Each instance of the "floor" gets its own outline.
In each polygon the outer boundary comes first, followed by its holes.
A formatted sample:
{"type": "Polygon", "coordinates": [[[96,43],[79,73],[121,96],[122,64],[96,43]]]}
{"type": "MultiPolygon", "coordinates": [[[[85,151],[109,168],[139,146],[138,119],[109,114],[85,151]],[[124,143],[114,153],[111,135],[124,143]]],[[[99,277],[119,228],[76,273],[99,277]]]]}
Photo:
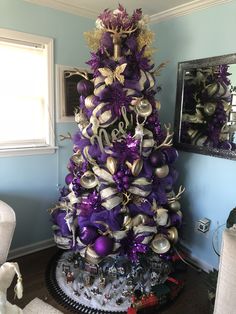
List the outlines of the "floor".
{"type": "MultiPolygon", "coordinates": [[[[45,270],[48,263],[52,256],[56,253],[57,249],[54,247],[22,257],[15,259],[14,261],[18,262],[23,278],[24,294],[21,300],[14,299],[14,293],[13,289],[16,281],[14,281],[8,291],[8,300],[22,308],[36,297],[38,297],[61,311],[65,314],[69,314],[70,312],[56,302],[48,292],[45,282],[45,270]]],[[[158,311],[154,314],[210,314],[207,293],[207,287],[205,281],[206,274],[189,268],[186,273],[186,283],[184,288],[174,302],[166,306],[161,310],[158,311]]]]}

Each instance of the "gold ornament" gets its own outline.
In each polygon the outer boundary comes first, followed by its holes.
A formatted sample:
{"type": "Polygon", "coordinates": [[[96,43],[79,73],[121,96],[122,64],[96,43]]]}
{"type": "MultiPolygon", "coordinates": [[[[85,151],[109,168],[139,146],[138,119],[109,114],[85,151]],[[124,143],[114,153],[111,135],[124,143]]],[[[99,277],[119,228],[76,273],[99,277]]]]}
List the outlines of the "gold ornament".
{"type": "Polygon", "coordinates": [[[169,215],[168,214],[168,210],[164,208],[160,207],[155,210],[156,211],[156,215],[155,219],[158,225],[161,226],[165,226],[167,224],[169,215]]]}
{"type": "Polygon", "coordinates": [[[134,227],[137,226],[142,225],[140,224],[145,225],[150,221],[150,220],[148,216],[143,214],[139,214],[135,216],[132,220],[132,224],[134,227]]]}
{"type": "Polygon", "coordinates": [[[168,165],[162,165],[164,166],[155,169],[155,174],[158,178],[162,178],[166,177],[169,173],[169,169],[168,165]]]}
{"type": "Polygon", "coordinates": [[[124,218],[123,222],[123,226],[125,229],[126,230],[130,230],[132,227],[132,219],[129,215],[125,215],[124,218]]]}
{"type": "Polygon", "coordinates": [[[175,243],[173,244],[177,243],[178,239],[178,232],[177,228],[173,227],[172,227],[168,229],[167,232],[167,236],[170,242],[175,243]]]}
{"type": "Polygon", "coordinates": [[[112,175],[116,172],[118,164],[117,160],[114,158],[110,156],[109,156],[106,161],[106,166],[108,170],[109,170],[112,175]]]}
{"type": "Polygon", "coordinates": [[[210,97],[214,95],[214,93],[215,95],[218,89],[218,85],[215,81],[215,83],[210,84],[206,86],[206,88],[207,92],[210,97]]]}
{"type": "Polygon", "coordinates": [[[144,117],[148,117],[152,112],[152,106],[148,101],[144,99],[145,100],[142,100],[137,104],[136,109],[139,116],[144,117]]]}
{"type": "Polygon", "coordinates": [[[179,211],[181,207],[180,202],[176,200],[177,201],[172,202],[169,204],[169,208],[173,211],[178,212],[179,211]]]}
{"type": "Polygon", "coordinates": [[[214,103],[205,103],[204,106],[204,112],[208,115],[210,116],[214,114],[216,108],[216,104],[214,103]]]}
{"type": "Polygon", "coordinates": [[[154,238],[151,243],[151,248],[155,253],[162,254],[166,253],[170,248],[171,246],[169,240],[162,234],[157,234],[154,238]]]}
{"type": "Polygon", "coordinates": [[[77,165],[78,165],[83,162],[83,158],[84,159],[81,153],[79,152],[81,151],[77,151],[76,153],[72,155],[71,160],[77,165]]]}
{"type": "Polygon", "coordinates": [[[82,187],[90,189],[91,188],[95,187],[98,183],[98,181],[94,173],[90,171],[86,171],[81,177],[80,179],[80,183],[82,187]]]}
{"type": "Polygon", "coordinates": [[[131,171],[134,176],[138,176],[142,169],[143,165],[143,161],[142,159],[138,159],[134,161],[132,165],[131,163],[127,161],[126,164],[131,171]]]}
{"type": "Polygon", "coordinates": [[[124,75],[122,75],[127,65],[127,63],[125,63],[121,65],[116,67],[114,71],[108,68],[99,68],[98,70],[101,74],[101,75],[105,77],[105,83],[106,85],[110,85],[116,80],[117,80],[122,84],[124,84],[124,75]]]}
{"type": "Polygon", "coordinates": [[[102,259],[101,257],[97,255],[95,251],[89,246],[88,246],[85,253],[85,259],[90,263],[94,264],[98,264],[102,259]]]}
{"type": "Polygon", "coordinates": [[[85,107],[88,109],[92,109],[96,106],[95,105],[93,102],[95,98],[95,97],[94,95],[90,95],[86,97],[85,100],[85,107]]]}

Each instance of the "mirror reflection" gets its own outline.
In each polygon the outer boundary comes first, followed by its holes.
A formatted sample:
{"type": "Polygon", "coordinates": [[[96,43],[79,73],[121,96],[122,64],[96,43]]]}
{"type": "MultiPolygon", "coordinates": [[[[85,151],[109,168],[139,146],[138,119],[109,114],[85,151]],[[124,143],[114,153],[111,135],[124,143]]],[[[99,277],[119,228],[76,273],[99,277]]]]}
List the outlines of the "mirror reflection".
{"type": "Polygon", "coordinates": [[[224,56],[190,61],[179,63],[177,89],[177,98],[175,124],[176,133],[175,140],[175,144],[181,149],[187,150],[199,153],[212,155],[229,158],[236,158],[236,60],[235,55],[224,56]]]}

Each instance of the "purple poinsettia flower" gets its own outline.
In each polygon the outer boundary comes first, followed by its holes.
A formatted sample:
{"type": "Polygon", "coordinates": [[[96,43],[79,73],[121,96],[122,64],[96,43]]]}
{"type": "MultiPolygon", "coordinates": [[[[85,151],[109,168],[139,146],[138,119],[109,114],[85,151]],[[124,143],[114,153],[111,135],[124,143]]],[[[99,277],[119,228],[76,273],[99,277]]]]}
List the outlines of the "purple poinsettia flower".
{"type": "Polygon", "coordinates": [[[85,63],[88,64],[90,66],[94,73],[94,77],[102,75],[101,74],[98,70],[100,68],[107,67],[113,69],[117,66],[116,65],[115,61],[110,58],[108,58],[106,54],[101,51],[103,50],[99,49],[96,53],[91,53],[92,58],[87,62],[85,63]]]}
{"type": "Polygon", "coordinates": [[[229,78],[227,77],[233,74],[228,72],[229,65],[225,64],[221,64],[223,65],[219,65],[218,68],[219,71],[218,76],[220,81],[224,82],[227,86],[231,84],[231,82],[229,78]]]}
{"type": "Polygon", "coordinates": [[[110,110],[118,116],[121,116],[121,107],[124,106],[126,107],[127,111],[129,111],[129,105],[132,99],[132,97],[125,94],[127,93],[124,89],[122,84],[121,84],[117,81],[114,82],[114,83],[106,87],[100,94],[100,99],[105,102],[109,102],[110,104],[110,110]]]}
{"type": "Polygon", "coordinates": [[[113,147],[111,149],[113,152],[113,157],[117,158],[120,162],[121,164],[125,162],[125,161],[129,161],[132,162],[140,157],[139,151],[139,147],[140,141],[136,139],[134,139],[129,133],[125,139],[122,139],[113,143],[113,147]]]}

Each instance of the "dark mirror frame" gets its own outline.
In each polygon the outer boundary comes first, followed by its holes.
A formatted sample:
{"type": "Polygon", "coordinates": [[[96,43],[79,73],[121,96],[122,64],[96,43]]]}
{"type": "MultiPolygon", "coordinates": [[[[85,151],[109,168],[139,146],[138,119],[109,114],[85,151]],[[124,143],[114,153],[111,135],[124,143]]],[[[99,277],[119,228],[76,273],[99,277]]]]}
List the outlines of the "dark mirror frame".
{"type": "Polygon", "coordinates": [[[178,63],[177,83],[176,100],[175,116],[174,125],[174,139],[173,137],[175,147],[180,150],[207,155],[236,160],[236,150],[228,150],[219,148],[215,148],[206,146],[199,146],[185,143],[181,142],[181,133],[182,115],[184,100],[184,81],[185,71],[191,69],[208,67],[223,64],[236,64],[236,53],[231,54],[214,57],[194,60],[181,62],[178,63]]]}

